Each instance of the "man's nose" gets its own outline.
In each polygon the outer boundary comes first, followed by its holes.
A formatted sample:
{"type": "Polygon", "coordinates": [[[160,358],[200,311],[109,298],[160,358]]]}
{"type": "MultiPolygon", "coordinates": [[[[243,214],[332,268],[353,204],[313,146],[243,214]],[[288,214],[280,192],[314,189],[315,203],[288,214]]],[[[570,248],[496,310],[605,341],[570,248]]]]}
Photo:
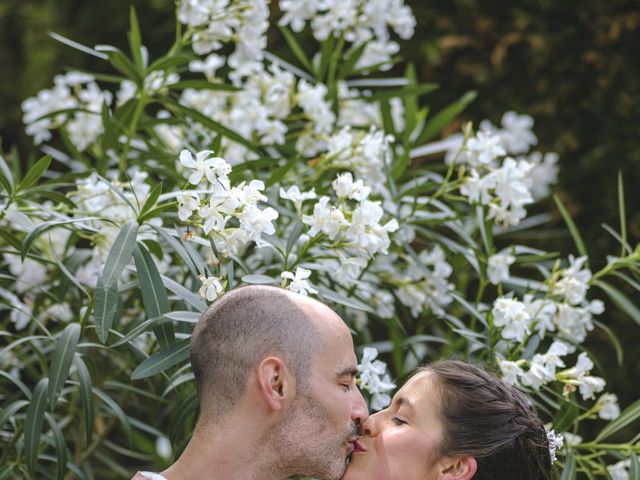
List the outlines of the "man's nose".
{"type": "Polygon", "coordinates": [[[352,398],[352,403],[351,418],[356,424],[361,425],[368,417],[368,411],[366,403],[360,391],[356,388],[357,389],[353,389],[352,398]]]}

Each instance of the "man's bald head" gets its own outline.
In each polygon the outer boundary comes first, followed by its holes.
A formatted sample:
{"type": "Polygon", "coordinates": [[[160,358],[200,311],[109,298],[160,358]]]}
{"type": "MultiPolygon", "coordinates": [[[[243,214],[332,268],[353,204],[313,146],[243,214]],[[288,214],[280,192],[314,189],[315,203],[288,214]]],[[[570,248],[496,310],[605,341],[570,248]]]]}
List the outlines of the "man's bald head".
{"type": "Polygon", "coordinates": [[[319,338],[319,331],[314,312],[327,307],[316,301],[280,288],[265,286],[249,286],[232,290],[213,303],[199,320],[191,339],[191,361],[198,389],[201,414],[208,418],[212,416],[219,418],[231,409],[244,394],[249,371],[268,355],[279,355],[284,359],[296,378],[298,389],[304,389],[307,383],[305,374],[309,371],[319,338]]]}

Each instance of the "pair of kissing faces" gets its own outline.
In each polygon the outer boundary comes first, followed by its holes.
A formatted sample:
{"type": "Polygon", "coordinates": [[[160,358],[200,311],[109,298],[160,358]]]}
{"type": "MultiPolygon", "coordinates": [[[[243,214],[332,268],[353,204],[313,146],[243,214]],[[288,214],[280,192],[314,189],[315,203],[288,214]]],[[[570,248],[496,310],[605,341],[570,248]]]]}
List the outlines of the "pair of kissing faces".
{"type": "Polygon", "coordinates": [[[321,424],[315,446],[316,466],[324,464],[326,469],[317,473],[321,478],[351,480],[428,480],[432,479],[453,480],[466,480],[472,477],[477,469],[473,457],[450,457],[440,454],[439,447],[442,439],[443,427],[439,412],[439,398],[436,374],[428,369],[421,369],[413,375],[395,395],[389,407],[377,413],[369,415],[362,395],[355,385],[356,361],[350,332],[340,319],[343,328],[336,323],[335,331],[328,333],[333,338],[328,342],[321,342],[330,347],[325,351],[320,347],[310,368],[309,382],[312,383],[306,411],[309,416],[321,419],[313,425],[321,424]],[[342,440],[340,453],[334,447],[337,443],[329,437],[340,434],[342,440]],[[327,455],[326,464],[318,456],[327,455]],[[350,416],[346,421],[347,410],[350,416]]]}

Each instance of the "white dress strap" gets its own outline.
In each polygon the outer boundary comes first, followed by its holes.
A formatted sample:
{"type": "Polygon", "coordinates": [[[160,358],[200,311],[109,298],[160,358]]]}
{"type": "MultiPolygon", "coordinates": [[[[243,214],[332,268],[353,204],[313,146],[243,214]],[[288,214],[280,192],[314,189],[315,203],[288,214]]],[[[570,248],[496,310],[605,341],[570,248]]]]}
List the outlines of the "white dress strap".
{"type": "Polygon", "coordinates": [[[167,480],[166,477],[165,477],[160,474],[151,472],[147,472],[143,471],[144,472],[138,472],[145,477],[150,480],[167,480]]]}

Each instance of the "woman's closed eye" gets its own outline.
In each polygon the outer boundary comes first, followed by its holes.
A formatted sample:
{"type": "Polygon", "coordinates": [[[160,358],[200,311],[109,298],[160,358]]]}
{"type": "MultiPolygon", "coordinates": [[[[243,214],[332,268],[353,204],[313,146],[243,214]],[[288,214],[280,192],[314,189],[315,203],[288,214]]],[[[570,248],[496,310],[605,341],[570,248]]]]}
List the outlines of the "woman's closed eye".
{"type": "Polygon", "coordinates": [[[408,422],[402,418],[397,416],[395,416],[391,418],[392,422],[396,424],[397,425],[403,425],[408,424],[408,422]]]}

